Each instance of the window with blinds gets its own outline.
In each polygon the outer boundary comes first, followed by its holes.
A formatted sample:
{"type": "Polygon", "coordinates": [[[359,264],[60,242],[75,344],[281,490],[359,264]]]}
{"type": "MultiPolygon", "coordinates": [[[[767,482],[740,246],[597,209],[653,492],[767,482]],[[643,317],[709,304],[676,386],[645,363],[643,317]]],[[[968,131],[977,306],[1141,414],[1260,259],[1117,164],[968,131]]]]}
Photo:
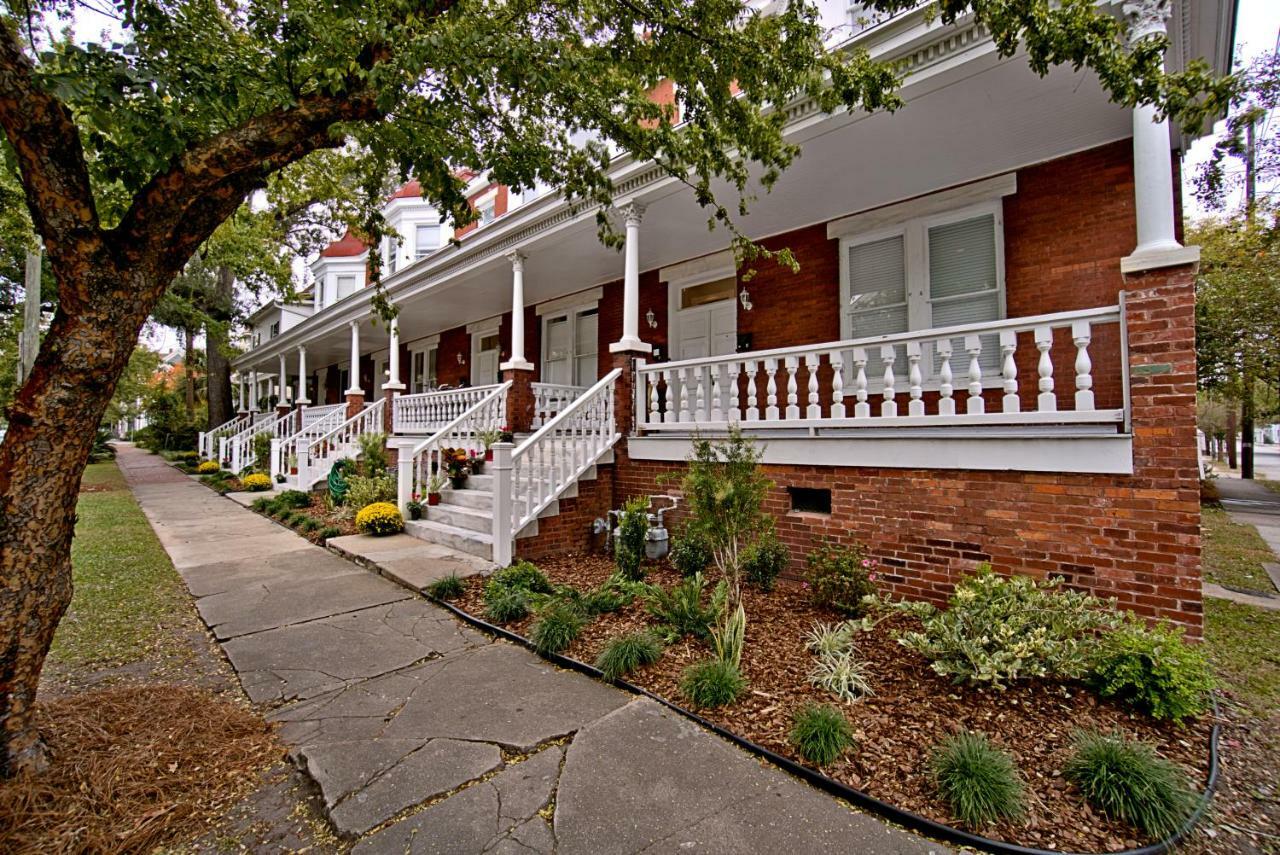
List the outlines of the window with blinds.
{"type": "Polygon", "coordinates": [[[418,224],[415,230],[415,257],[419,259],[440,247],[441,227],[437,224],[418,224]]]}

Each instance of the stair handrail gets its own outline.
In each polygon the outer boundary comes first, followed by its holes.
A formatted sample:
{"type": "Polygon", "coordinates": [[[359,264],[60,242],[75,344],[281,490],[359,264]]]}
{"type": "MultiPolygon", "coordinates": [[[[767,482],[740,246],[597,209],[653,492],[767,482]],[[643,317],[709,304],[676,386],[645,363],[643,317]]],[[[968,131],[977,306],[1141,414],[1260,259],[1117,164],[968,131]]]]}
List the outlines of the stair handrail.
{"type": "Polygon", "coordinates": [[[471,451],[483,451],[483,443],[479,438],[480,432],[501,429],[506,422],[506,398],[513,381],[506,381],[495,387],[486,395],[453,420],[430,436],[410,448],[402,448],[399,453],[398,462],[397,501],[403,514],[408,514],[408,505],[422,480],[421,475],[434,456],[439,465],[439,451],[444,447],[456,447],[471,451]],[[446,439],[451,443],[444,445],[446,439]]]}
{"type": "Polygon", "coordinates": [[[223,460],[228,461],[232,472],[238,474],[246,467],[245,452],[250,448],[254,438],[259,434],[266,433],[275,438],[286,437],[292,434],[297,423],[297,414],[291,410],[272,418],[255,422],[226,440],[229,454],[223,460]]]}
{"type": "Polygon", "coordinates": [[[535,519],[621,438],[614,415],[615,387],[622,369],[613,369],[551,420],[499,461],[495,469],[494,521],[494,559],[500,566],[510,562],[514,538],[527,525],[535,519]]]}
{"type": "Polygon", "coordinates": [[[346,421],[346,412],[345,405],[332,405],[332,409],[328,410],[319,418],[307,423],[305,419],[306,410],[303,411],[303,426],[287,438],[274,440],[271,458],[271,474],[273,478],[288,471],[290,457],[299,460],[298,447],[300,443],[309,441],[318,436],[322,436],[339,427],[346,421]]]}
{"type": "MultiPolygon", "coordinates": [[[[298,454],[299,483],[308,482],[314,483],[317,475],[312,470],[316,462],[327,463],[330,450],[346,450],[358,437],[366,434],[383,432],[383,413],[385,409],[385,398],[381,398],[372,404],[366,406],[349,418],[344,418],[340,424],[319,436],[315,436],[306,443],[304,451],[298,454]]],[[[338,411],[345,417],[346,409],[338,411]]],[[[309,488],[311,483],[306,483],[303,489],[309,488]]],[[[326,470],[320,477],[328,476],[326,470]]],[[[299,449],[304,449],[300,442],[299,449]]]]}
{"type": "Polygon", "coordinates": [[[223,437],[232,435],[245,427],[249,422],[250,414],[242,413],[234,416],[230,419],[206,432],[200,432],[198,436],[198,453],[205,458],[212,458],[214,453],[214,447],[217,440],[223,437]]]}

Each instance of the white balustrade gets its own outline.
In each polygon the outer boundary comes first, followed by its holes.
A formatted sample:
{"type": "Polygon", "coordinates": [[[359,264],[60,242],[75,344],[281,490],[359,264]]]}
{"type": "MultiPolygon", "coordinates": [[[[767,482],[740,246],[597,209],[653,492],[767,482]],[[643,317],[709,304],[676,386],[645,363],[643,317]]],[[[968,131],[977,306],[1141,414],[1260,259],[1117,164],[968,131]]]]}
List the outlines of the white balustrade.
{"type": "Polygon", "coordinates": [[[220,440],[232,436],[252,424],[249,414],[240,414],[219,425],[207,432],[200,432],[198,436],[198,451],[202,458],[214,459],[220,448],[220,440]]]}
{"type": "Polygon", "coordinates": [[[434,433],[460,416],[493,392],[497,385],[481,386],[397,396],[393,404],[393,429],[396,434],[434,433]]]}
{"type": "Polygon", "coordinates": [[[297,475],[300,460],[306,453],[308,448],[313,441],[320,438],[341,427],[346,420],[346,404],[338,404],[313,407],[305,407],[302,412],[302,428],[286,438],[273,440],[271,477],[282,474],[297,475]]]}
{"type": "Polygon", "coordinates": [[[238,474],[254,462],[254,441],[257,436],[265,434],[273,439],[284,438],[292,435],[297,428],[297,413],[291,410],[281,415],[270,414],[270,418],[261,420],[255,419],[253,423],[225,440],[222,463],[234,473],[238,474]]]}
{"type": "Polygon", "coordinates": [[[401,449],[398,461],[397,499],[403,513],[407,513],[407,505],[415,493],[425,497],[426,487],[433,472],[441,472],[445,467],[442,453],[446,449],[461,449],[468,454],[483,455],[485,448],[481,434],[500,431],[506,424],[507,396],[512,384],[508,381],[488,388],[482,396],[427,438],[410,449],[401,449]]]}
{"type": "MultiPolygon", "coordinates": [[[[325,432],[311,431],[311,435],[296,444],[297,477],[296,485],[305,490],[328,476],[334,462],[342,458],[355,458],[359,452],[359,438],[368,434],[380,434],[384,432],[385,398],[379,398],[375,403],[366,406],[354,416],[347,418],[331,417],[337,424],[325,432]]],[[[337,412],[339,416],[345,416],[345,407],[337,412]]]]}
{"type": "Polygon", "coordinates": [[[531,384],[534,400],[534,409],[532,427],[536,430],[550,421],[583,393],[588,388],[572,385],[535,382],[531,384]]]}
{"type": "MultiPolygon", "coordinates": [[[[1123,323],[1122,307],[1113,306],[884,336],[638,366],[637,371],[638,428],[644,432],[723,430],[737,422],[752,430],[986,424],[1043,424],[1124,423],[1122,401],[1100,411],[1095,405],[1092,345],[1095,327],[1123,323]],[[1074,364],[1074,407],[1055,393],[1054,331],[1075,344],[1074,361],[1061,355],[1057,365],[1074,364]],[[1037,384],[1026,384],[1026,401],[1019,381],[1020,359],[1026,376],[1036,376],[1037,384]],[[962,379],[963,408],[957,402],[957,372],[962,379]],[[987,408],[986,394],[999,395],[1000,404],[987,408]],[[873,412],[871,395],[882,400],[873,412]]],[[[1116,355],[1108,355],[1108,370],[1123,371],[1116,355]]]]}

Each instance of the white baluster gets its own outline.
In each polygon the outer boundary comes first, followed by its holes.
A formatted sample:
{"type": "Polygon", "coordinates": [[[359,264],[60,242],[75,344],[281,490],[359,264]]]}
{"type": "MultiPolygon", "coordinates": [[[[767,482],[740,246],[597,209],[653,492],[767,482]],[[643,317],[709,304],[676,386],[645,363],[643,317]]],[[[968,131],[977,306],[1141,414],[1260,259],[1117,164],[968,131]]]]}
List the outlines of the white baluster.
{"type": "Polygon", "coordinates": [[[1002,369],[1004,394],[1002,404],[1003,411],[1007,413],[1015,413],[1020,411],[1020,400],[1018,394],[1017,367],[1014,357],[1017,344],[1017,332],[1010,330],[1004,330],[999,333],[999,338],[1002,355],[1002,369]]]}
{"type": "Polygon", "coordinates": [[[657,423],[661,421],[661,417],[659,391],[659,379],[661,375],[657,372],[651,372],[644,375],[644,382],[648,382],[649,390],[649,404],[647,421],[650,423],[657,423]]]}
{"type": "Polygon", "coordinates": [[[1034,329],[1034,338],[1036,347],[1040,354],[1037,370],[1038,374],[1038,410],[1042,412],[1053,412],[1057,410],[1056,395],[1054,391],[1055,385],[1053,375],[1053,367],[1050,351],[1052,346],[1053,332],[1052,328],[1048,326],[1039,326],[1034,329]]]}
{"type": "Polygon", "coordinates": [[[786,420],[798,420],[800,416],[800,410],[798,406],[798,386],[796,378],[799,361],[797,357],[784,357],[785,366],[788,375],[787,386],[787,393],[786,420]]]}
{"type": "Polygon", "coordinates": [[[729,364],[727,368],[729,391],[728,421],[735,423],[739,422],[741,418],[739,387],[739,378],[742,365],[736,361],[729,364]]]}
{"type": "Polygon", "coordinates": [[[1091,374],[1092,364],[1088,349],[1091,342],[1091,323],[1087,320],[1072,322],[1072,337],[1077,350],[1075,365],[1076,381],[1075,408],[1079,411],[1092,411],[1094,407],[1094,394],[1092,390],[1093,381],[1091,374]]]}
{"type": "Polygon", "coordinates": [[[941,359],[941,365],[939,371],[940,384],[939,388],[940,396],[938,413],[943,416],[950,416],[955,414],[955,402],[953,396],[953,374],[951,365],[952,343],[948,338],[935,343],[937,353],[941,359]]]}
{"type": "Polygon", "coordinates": [[[691,419],[689,409],[689,386],[690,368],[686,367],[678,370],[679,380],[679,405],[678,422],[683,423],[688,423],[691,419]]]}
{"type": "Polygon", "coordinates": [[[868,358],[865,348],[858,347],[853,349],[853,358],[856,369],[855,380],[855,389],[856,403],[854,409],[854,418],[870,418],[870,406],[868,402],[868,380],[865,370],[868,358]]]}
{"type": "Polygon", "coordinates": [[[661,370],[660,375],[664,391],[662,398],[660,422],[665,423],[669,421],[671,417],[672,403],[672,396],[674,392],[674,388],[671,381],[671,372],[668,370],[661,370]]]}
{"type": "Polygon", "coordinates": [[[982,371],[979,359],[981,352],[981,340],[979,336],[974,335],[965,337],[965,348],[970,357],[968,374],[969,384],[969,396],[967,400],[967,413],[972,414],[983,414],[985,410],[985,404],[982,394],[982,371]]]}
{"type": "Polygon", "coordinates": [[[777,393],[776,374],[778,367],[778,362],[776,358],[765,359],[765,370],[768,378],[766,393],[766,412],[765,417],[766,421],[775,421],[779,419],[779,410],[777,406],[777,393]]]}
{"type": "Polygon", "coordinates": [[[892,345],[882,345],[880,351],[881,359],[884,365],[883,383],[881,413],[882,417],[897,417],[896,390],[896,376],[894,370],[894,365],[896,361],[896,348],[892,345]]]}
{"type": "Polygon", "coordinates": [[[844,353],[840,351],[829,352],[829,360],[832,370],[832,401],[830,413],[832,419],[842,419],[846,417],[846,410],[844,402],[843,381],[843,367],[844,353]]]}
{"type": "Polygon", "coordinates": [[[696,374],[695,417],[695,421],[702,422],[707,420],[706,400],[705,389],[705,373],[702,366],[696,366],[693,370],[696,374]]]}
{"type": "Polygon", "coordinates": [[[818,371],[819,355],[814,353],[804,355],[804,358],[808,380],[808,405],[806,409],[806,419],[821,419],[821,413],[818,378],[818,371]]]}
{"type": "Polygon", "coordinates": [[[920,366],[922,351],[920,342],[907,342],[906,349],[909,365],[909,390],[910,398],[908,412],[909,416],[923,416],[925,412],[922,397],[922,374],[920,366]]]}
{"type": "Polygon", "coordinates": [[[746,405],[745,417],[747,421],[759,421],[758,393],[756,380],[758,371],[758,362],[751,360],[745,363],[745,371],[747,376],[746,389],[746,405]]]}
{"type": "Polygon", "coordinates": [[[722,401],[721,366],[718,362],[709,366],[710,380],[711,380],[710,421],[715,422],[723,421],[722,401]]]}

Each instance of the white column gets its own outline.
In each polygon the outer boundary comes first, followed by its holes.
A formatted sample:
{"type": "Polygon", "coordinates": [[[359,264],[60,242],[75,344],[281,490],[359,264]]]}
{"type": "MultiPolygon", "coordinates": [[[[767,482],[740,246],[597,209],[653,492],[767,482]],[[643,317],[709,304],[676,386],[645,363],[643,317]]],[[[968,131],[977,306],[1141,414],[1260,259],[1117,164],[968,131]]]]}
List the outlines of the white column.
{"type": "Polygon", "coordinates": [[[393,318],[389,324],[389,377],[383,385],[383,391],[389,390],[394,393],[404,391],[405,385],[401,382],[400,365],[400,354],[398,328],[398,318],[393,318]]]}
{"type": "Polygon", "coordinates": [[[534,366],[525,357],[525,320],[523,274],[524,255],[519,252],[513,252],[506,256],[512,265],[512,325],[510,359],[499,366],[501,370],[532,370],[534,366]]]}
{"type": "Polygon", "coordinates": [[[277,394],[277,406],[287,406],[289,402],[289,397],[287,379],[287,367],[285,354],[281,353],[278,358],[278,377],[276,386],[277,394]]]}
{"type": "Polygon", "coordinates": [[[239,375],[239,395],[238,408],[239,412],[244,413],[249,411],[249,403],[247,395],[247,386],[246,379],[242,371],[239,375]]]}
{"type": "Polygon", "coordinates": [[[307,382],[308,378],[306,360],[306,349],[305,345],[298,345],[298,372],[299,376],[296,403],[300,405],[307,405],[311,403],[307,396],[307,382]]]}
{"type": "Polygon", "coordinates": [[[644,206],[632,201],[621,209],[625,223],[623,334],[621,340],[610,345],[610,352],[651,351],[652,347],[639,339],[639,265],[638,230],[644,211],[644,206]]]}
{"type": "Polygon", "coordinates": [[[359,322],[353,320],[350,324],[351,334],[351,341],[350,368],[349,373],[351,385],[344,393],[348,395],[364,395],[363,391],[359,384],[359,365],[360,355],[359,332],[359,322]]]}
{"type": "MultiPolygon", "coordinates": [[[[1165,263],[1182,263],[1183,247],[1175,238],[1174,188],[1169,123],[1167,119],[1156,120],[1157,110],[1153,105],[1139,104],[1133,110],[1133,133],[1136,223],[1138,243],[1123,269],[1129,270],[1152,266],[1141,262],[1172,254],[1173,258],[1164,259],[1165,263]]],[[[1169,12],[1168,0],[1132,0],[1124,4],[1123,10],[1131,25],[1130,39],[1134,44],[1148,37],[1166,35],[1169,12]]]]}
{"type": "Polygon", "coordinates": [[[258,377],[256,369],[250,371],[249,387],[249,411],[256,412],[258,408],[257,396],[258,388],[258,377]]]}

